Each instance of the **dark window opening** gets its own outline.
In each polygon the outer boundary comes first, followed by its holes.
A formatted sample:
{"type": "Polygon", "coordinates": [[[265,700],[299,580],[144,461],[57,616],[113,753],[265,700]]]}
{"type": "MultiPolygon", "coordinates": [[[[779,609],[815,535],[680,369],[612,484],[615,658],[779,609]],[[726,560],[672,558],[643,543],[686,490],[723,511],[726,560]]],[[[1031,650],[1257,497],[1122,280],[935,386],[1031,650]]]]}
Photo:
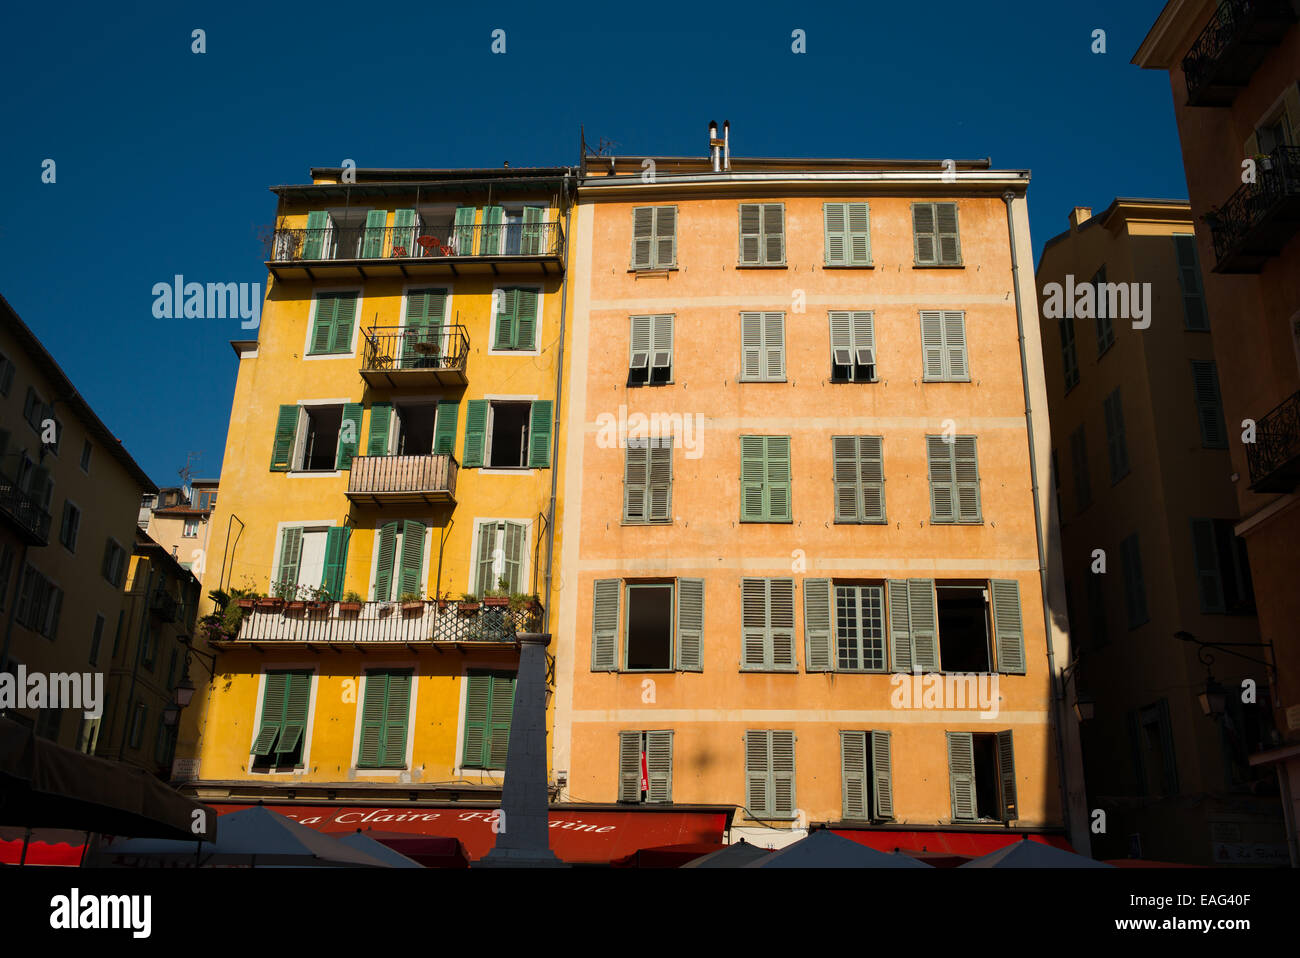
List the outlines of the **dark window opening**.
{"type": "Polygon", "coordinates": [[[998,763],[997,735],[993,734],[972,734],[975,774],[976,810],[976,819],[997,821],[1002,819],[998,763]]]}
{"type": "Polygon", "coordinates": [[[672,668],[672,622],[673,590],[671,585],[628,586],[628,610],[626,668],[630,670],[668,670],[672,668]]]}
{"type": "Polygon", "coordinates": [[[437,404],[422,404],[397,407],[398,425],[397,455],[428,455],[432,452],[437,408],[437,404]]]}
{"type": "Polygon", "coordinates": [[[1216,546],[1218,553],[1219,567],[1222,573],[1222,584],[1225,610],[1229,612],[1246,613],[1255,612],[1255,601],[1245,540],[1234,533],[1232,520],[1216,520],[1216,546]]]}
{"type": "Polygon", "coordinates": [[[832,370],[831,381],[840,383],[851,382],[876,382],[876,368],[874,350],[866,347],[854,349],[841,347],[832,350],[832,370]]]}
{"type": "Polygon", "coordinates": [[[531,404],[526,402],[492,402],[490,406],[491,424],[487,466],[498,468],[520,468],[526,466],[528,446],[529,423],[531,404]]]}
{"type": "Polygon", "coordinates": [[[991,671],[990,648],[987,605],[983,587],[940,587],[937,591],[938,622],[941,666],[944,672],[971,672],[982,673],[991,671]]]}
{"type": "Polygon", "coordinates": [[[285,753],[278,753],[274,751],[266,755],[254,755],[253,769],[271,771],[292,770],[302,765],[302,752],[304,736],[299,735],[298,740],[292,751],[285,753]]]}
{"type": "Polygon", "coordinates": [[[334,471],[336,467],[338,442],[342,419],[342,406],[303,407],[306,417],[306,426],[303,437],[303,451],[301,470],[306,471],[334,471]]]}

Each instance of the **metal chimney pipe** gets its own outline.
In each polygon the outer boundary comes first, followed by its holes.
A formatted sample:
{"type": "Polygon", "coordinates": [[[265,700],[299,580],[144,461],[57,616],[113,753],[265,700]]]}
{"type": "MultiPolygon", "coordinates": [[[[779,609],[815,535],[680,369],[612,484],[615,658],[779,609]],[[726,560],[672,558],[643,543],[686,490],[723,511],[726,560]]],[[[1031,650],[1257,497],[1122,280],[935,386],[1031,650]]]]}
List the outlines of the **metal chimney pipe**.
{"type": "Polygon", "coordinates": [[[717,126],[716,121],[709,121],[709,130],[710,158],[712,170],[717,173],[720,169],[720,148],[718,144],[717,133],[717,126]]]}
{"type": "Polygon", "coordinates": [[[730,167],[729,136],[729,121],[724,121],[723,128],[723,169],[729,171],[730,167]]]}

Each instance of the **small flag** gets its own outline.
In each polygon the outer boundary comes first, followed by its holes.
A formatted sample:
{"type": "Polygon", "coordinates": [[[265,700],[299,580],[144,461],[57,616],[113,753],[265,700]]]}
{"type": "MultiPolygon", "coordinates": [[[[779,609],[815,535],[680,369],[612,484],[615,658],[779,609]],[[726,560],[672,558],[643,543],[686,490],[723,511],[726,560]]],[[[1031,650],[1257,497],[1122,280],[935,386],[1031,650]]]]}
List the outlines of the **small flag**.
{"type": "Polygon", "coordinates": [[[643,792],[648,791],[648,772],[647,755],[644,749],[641,753],[641,775],[640,788],[643,792]]]}

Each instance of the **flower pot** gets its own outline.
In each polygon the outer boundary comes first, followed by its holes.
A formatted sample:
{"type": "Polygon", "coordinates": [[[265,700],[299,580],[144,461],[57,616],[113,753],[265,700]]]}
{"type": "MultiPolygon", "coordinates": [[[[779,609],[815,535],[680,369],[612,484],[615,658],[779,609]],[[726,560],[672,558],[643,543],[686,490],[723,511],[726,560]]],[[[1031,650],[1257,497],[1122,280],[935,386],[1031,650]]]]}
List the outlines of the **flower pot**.
{"type": "Polygon", "coordinates": [[[306,607],[306,601],[299,601],[295,600],[287,603],[286,607],[286,611],[303,611],[306,607]]]}
{"type": "Polygon", "coordinates": [[[263,598],[257,600],[256,607],[260,610],[277,610],[283,607],[284,600],[277,598],[263,598]]]}
{"type": "Polygon", "coordinates": [[[332,603],[327,601],[316,601],[308,603],[308,610],[313,613],[326,612],[329,610],[332,603]]]}
{"type": "Polygon", "coordinates": [[[344,613],[357,614],[361,609],[363,603],[355,602],[340,602],[338,605],[340,613],[344,613]]]}
{"type": "Polygon", "coordinates": [[[240,598],[237,602],[238,607],[246,610],[254,608],[256,600],[249,598],[240,598]]]}
{"type": "Polygon", "coordinates": [[[438,601],[438,606],[439,610],[445,611],[449,602],[443,598],[438,601]]]}
{"type": "Polygon", "coordinates": [[[476,613],[480,608],[480,604],[476,602],[472,603],[467,603],[463,602],[458,605],[458,611],[463,614],[469,614],[476,613]]]}
{"type": "Polygon", "coordinates": [[[483,605],[490,607],[504,607],[509,605],[509,598],[503,596],[499,597],[491,596],[483,599],[483,605]]]}
{"type": "Polygon", "coordinates": [[[424,601],[408,601],[401,603],[401,607],[404,614],[412,613],[423,610],[424,606],[424,601]]]}

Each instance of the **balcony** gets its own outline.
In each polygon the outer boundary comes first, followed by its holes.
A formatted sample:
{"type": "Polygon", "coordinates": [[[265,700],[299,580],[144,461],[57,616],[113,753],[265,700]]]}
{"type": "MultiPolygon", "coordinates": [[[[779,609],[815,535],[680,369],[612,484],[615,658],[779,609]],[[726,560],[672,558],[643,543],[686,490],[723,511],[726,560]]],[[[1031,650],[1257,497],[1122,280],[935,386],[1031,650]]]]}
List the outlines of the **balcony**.
{"type": "Polygon", "coordinates": [[[304,279],[312,281],[366,279],[376,276],[421,277],[511,273],[551,274],[563,271],[564,237],[560,222],[432,227],[393,227],[337,226],[320,229],[277,229],[271,234],[266,265],[278,281],[304,279]]]}
{"type": "Polygon", "coordinates": [[[1256,422],[1256,443],[1246,444],[1247,457],[1252,491],[1260,493],[1291,493],[1300,483],[1300,392],[1296,392],[1256,422]]]}
{"type": "Polygon", "coordinates": [[[378,388],[398,388],[412,386],[462,386],[466,384],[466,365],[469,343],[465,327],[458,325],[420,327],[371,327],[363,331],[365,342],[361,374],[370,386],[378,388]]]}
{"type": "Polygon", "coordinates": [[[1248,84],[1253,73],[1296,19],[1290,0],[1223,0],[1181,63],[1187,85],[1189,106],[1223,107],[1231,104],[1239,90],[1248,84]]]}
{"type": "Polygon", "coordinates": [[[540,630],[541,606],[519,608],[479,606],[456,602],[422,602],[418,610],[405,611],[400,603],[369,601],[360,604],[360,610],[342,611],[338,602],[317,610],[277,611],[254,609],[245,613],[237,636],[214,643],[224,648],[262,644],[288,644],[321,647],[354,646],[371,647],[389,644],[416,645],[441,650],[462,647],[517,647],[517,634],[540,630]]]}
{"type": "Polygon", "coordinates": [[[22,490],[7,476],[0,474],[0,515],[10,523],[29,546],[47,546],[51,517],[36,499],[22,490]]]}
{"type": "Polygon", "coordinates": [[[357,456],[352,459],[346,496],[354,502],[373,505],[454,503],[456,482],[459,466],[457,460],[449,454],[427,455],[357,456]]]}
{"type": "Polygon", "coordinates": [[[1300,146],[1280,146],[1258,163],[1255,184],[1244,184],[1231,195],[1221,208],[1206,215],[1212,233],[1217,262],[1212,270],[1217,273],[1259,273],[1269,259],[1281,251],[1300,228],[1300,146]]]}
{"type": "Polygon", "coordinates": [[[176,599],[164,591],[159,590],[153,594],[150,604],[150,612],[161,621],[167,623],[177,622],[178,617],[179,605],[176,599]]]}

